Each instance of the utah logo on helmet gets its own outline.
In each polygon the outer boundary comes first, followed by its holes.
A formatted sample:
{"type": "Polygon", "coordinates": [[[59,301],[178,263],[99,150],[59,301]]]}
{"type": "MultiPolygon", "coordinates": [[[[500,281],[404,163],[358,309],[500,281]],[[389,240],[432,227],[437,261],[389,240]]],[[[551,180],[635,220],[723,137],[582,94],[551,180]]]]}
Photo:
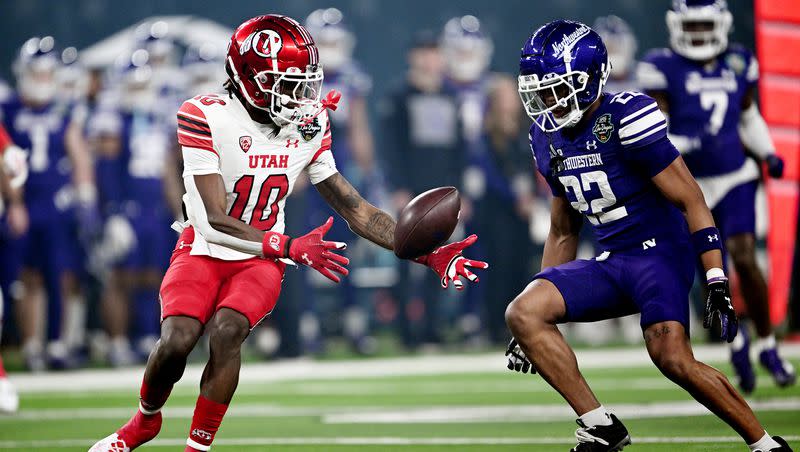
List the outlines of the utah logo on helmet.
{"type": "Polygon", "coordinates": [[[265,58],[276,58],[282,46],[282,41],[279,34],[272,30],[260,30],[249,35],[242,44],[240,48],[240,54],[242,55],[251,49],[258,55],[265,58]]]}

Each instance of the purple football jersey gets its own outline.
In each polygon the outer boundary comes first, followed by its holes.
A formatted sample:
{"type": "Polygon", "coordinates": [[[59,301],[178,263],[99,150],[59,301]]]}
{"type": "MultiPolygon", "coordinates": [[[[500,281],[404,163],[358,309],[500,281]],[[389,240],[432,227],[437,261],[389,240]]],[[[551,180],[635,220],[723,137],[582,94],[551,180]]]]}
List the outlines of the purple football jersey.
{"type": "Polygon", "coordinates": [[[68,202],[56,197],[70,183],[71,165],[65,143],[66,130],[73,121],[81,121],[74,105],[63,103],[53,103],[38,107],[27,106],[17,96],[12,96],[0,104],[0,118],[15,144],[29,152],[28,160],[30,172],[25,185],[25,197],[34,221],[40,218],[46,222],[54,212],[66,210],[68,202]]]}
{"type": "Polygon", "coordinates": [[[574,209],[586,216],[601,247],[609,251],[643,249],[675,241],[688,242],[688,229],[682,214],[662,195],[651,179],[677,158],[679,153],[666,137],[666,120],[653,99],[641,93],[624,92],[617,94],[605,93],[598,109],[580,126],[549,133],[542,132],[535,124],[530,129],[531,146],[538,169],[548,182],[554,195],[567,198],[574,209]]]}
{"type": "Polygon", "coordinates": [[[745,153],[738,134],[738,126],[744,98],[749,89],[757,83],[759,74],[757,61],[750,51],[738,45],[733,45],[707,65],[681,56],[668,49],[658,49],[650,51],[643,60],[638,69],[640,88],[647,91],[661,91],[666,93],[669,103],[669,133],[699,139],[702,147],[683,156],[694,177],[714,176],[729,173],[738,169],[745,163],[745,153]]]}

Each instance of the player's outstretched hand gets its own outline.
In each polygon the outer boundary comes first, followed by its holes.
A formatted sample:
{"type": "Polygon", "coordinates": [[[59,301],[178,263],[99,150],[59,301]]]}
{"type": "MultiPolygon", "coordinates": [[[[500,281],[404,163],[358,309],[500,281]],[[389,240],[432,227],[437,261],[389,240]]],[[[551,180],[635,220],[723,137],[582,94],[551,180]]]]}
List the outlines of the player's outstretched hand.
{"type": "Polygon", "coordinates": [[[783,177],[784,169],[784,162],[782,158],[774,154],[772,154],[767,156],[765,160],[767,165],[767,170],[770,177],[778,179],[783,177]]]}
{"type": "Polygon", "coordinates": [[[329,230],[333,223],[333,217],[329,217],[325,223],[300,237],[290,240],[288,256],[297,263],[308,266],[316,270],[324,276],[336,283],[340,282],[340,277],[333,272],[346,276],[349,272],[345,266],[349,264],[349,259],[333,252],[332,250],[342,250],[346,248],[346,244],[342,242],[324,241],[324,236],[329,230]]]}
{"type": "Polygon", "coordinates": [[[508,357],[507,366],[509,370],[525,373],[536,374],[536,368],[524,353],[514,337],[511,339],[504,356],[508,357]]]}
{"type": "Polygon", "coordinates": [[[415,259],[415,261],[431,268],[440,276],[442,288],[446,289],[451,279],[457,290],[463,290],[463,284],[459,277],[463,277],[476,284],[479,280],[478,276],[471,272],[468,267],[483,269],[488,268],[488,263],[482,261],[466,259],[462,254],[463,250],[473,244],[477,241],[477,235],[474,234],[461,241],[445,245],[438,248],[429,254],[415,259]]]}
{"type": "Polygon", "coordinates": [[[712,282],[708,284],[708,296],[705,308],[703,324],[704,328],[710,328],[713,336],[723,339],[730,343],[736,337],[738,329],[738,320],[735,311],[732,306],[730,292],[727,280],[721,280],[712,282]]]}

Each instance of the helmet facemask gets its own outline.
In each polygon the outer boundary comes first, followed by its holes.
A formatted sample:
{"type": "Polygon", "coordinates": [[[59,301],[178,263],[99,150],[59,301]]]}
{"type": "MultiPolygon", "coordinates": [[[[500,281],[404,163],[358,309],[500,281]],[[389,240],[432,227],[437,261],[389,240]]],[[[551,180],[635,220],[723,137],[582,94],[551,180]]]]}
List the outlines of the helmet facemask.
{"type": "Polygon", "coordinates": [[[543,132],[553,132],[566,127],[573,127],[580,121],[584,113],[600,95],[610,72],[610,67],[606,64],[602,70],[602,77],[596,97],[582,106],[578,98],[581,93],[587,89],[590,77],[586,72],[578,71],[568,71],[564,74],[548,74],[541,78],[537,74],[527,75],[519,75],[518,80],[518,91],[527,114],[543,132]]]}
{"type": "Polygon", "coordinates": [[[273,121],[281,127],[290,124],[301,125],[306,117],[314,115],[319,108],[323,77],[323,70],[318,66],[308,66],[304,72],[295,67],[289,68],[286,72],[274,71],[264,71],[255,75],[254,79],[257,86],[269,99],[269,107],[268,111],[273,121]]]}
{"type": "Polygon", "coordinates": [[[728,44],[728,35],[732,22],[732,14],[728,11],[721,11],[713,7],[696,7],[678,11],[667,11],[666,19],[670,35],[671,46],[675,52],[689,59],[699,61],[707,60],[715,57],[724,51],[728,44]]]}

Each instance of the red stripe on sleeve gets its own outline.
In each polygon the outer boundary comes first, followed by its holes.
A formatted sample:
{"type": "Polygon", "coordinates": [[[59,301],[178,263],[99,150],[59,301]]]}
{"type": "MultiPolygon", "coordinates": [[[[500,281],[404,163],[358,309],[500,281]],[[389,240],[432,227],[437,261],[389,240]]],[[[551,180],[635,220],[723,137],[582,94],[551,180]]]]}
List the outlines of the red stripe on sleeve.
{"type": "Polygon", "coordinates": [[[207,126],[207,119],[205,115],[201,109],[189,101],[185,101],[181,106],[178,112],[178,116],[182,114],[189,118],[203,123],[207,126]]]}
{"type": "Polygon", "coordinates": [[[204,113],[200,108],[189,101],[185,101],[181,106],[177,114],[178,121],[177,136],[179,144],[186,147],[197,148],[212,152],[218,156],[217,152],[213,147],[213,142],[211,136],[211,131],[204,113]]]}
{"type": "Polygon", "coordinates": [[[211,139],[203,138],[199,138],[183,131],[179,130],[177,134],[179,144],[186,147],[197,148],[209,151],[214,153],[218,155],[217,151],[213,149],[213,143],[211,139]]]}

